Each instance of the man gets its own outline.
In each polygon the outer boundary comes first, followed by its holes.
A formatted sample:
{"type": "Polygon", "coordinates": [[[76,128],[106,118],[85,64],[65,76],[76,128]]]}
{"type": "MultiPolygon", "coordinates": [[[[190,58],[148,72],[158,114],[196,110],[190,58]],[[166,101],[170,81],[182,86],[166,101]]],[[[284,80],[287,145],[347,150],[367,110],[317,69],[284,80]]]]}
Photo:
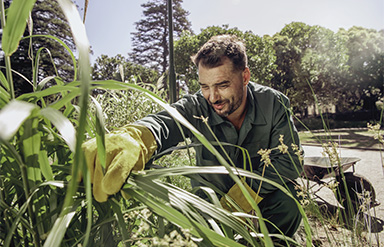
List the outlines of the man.
{"type": "MultiPolygon", "coordinates": [[[[199,80],[201,90],[193,95],[188,95],[172,105],[210,141],[215,142],[217,138],[221,143],[233,145],[224,145],[225,151],[233,163],[238,167],[252,171],[285,186],[296,196],[292,181],[298,177],[302,170],[299,156],[290,146],[299,147],[299,139],[289,111],[289,100],[278,91],[250,82],[250,71],[248,67],[245,46],[235,36],[223,35],[211,38],[192,59],[198,68],[199,80]],[[268,158],[262,159],[258,152],[262,149],[272,150],[268,158]],[[277,149],[283,142],[288,148],[288,152],[277,149]],[[250,157],[244,157],[243,152],[237,146],[247,149],[250,157]]],[[[131,170],[140,170],[154,153],[158,153],[176,145],[183,140],[183,135],[175,121],[167,112],[163,111],[156,114],[152,114],[108,136],[106,145],[107,149],[107,166],[111,163],[104,178],[98,164],[95,139],[90,141],[83,146],[94,184],[94,194],[97,201],[106,201],[108,196],[118,192],[128,176],[131,170]]],[[[248,179],[246,186],[255,197],[263,216],[275,225],[287,236],[293,236],[302,219],[294,200],[269,183],[248,179]]],[[[217,174],[202,174],[201,177],[216,188],[232,197],[246,212],[252,208],[240,201],[241,192],[229,175],[217,174]]],[[[196,145],[196,163],[200,166],[215,166],[220,164],[213,154],[201,145],[196,145]]],[[[183,129],[184,135],[191,138],[194,143],[199,142],[188,129],[183,129]]],[[[280,233],[273,225],[266,224],[270,233],[280,233]]],[[[200,186],[200,182],[192,181],[192,186],[200,186]]],[[[228,205],[223,197],[221,201],[224,206],[228,205]]]]}

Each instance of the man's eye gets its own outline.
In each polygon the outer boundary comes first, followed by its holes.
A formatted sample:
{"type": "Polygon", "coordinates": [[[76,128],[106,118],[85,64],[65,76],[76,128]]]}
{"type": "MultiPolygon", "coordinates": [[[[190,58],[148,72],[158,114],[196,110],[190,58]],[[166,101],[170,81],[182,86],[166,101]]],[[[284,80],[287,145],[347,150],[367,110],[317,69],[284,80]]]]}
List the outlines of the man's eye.
{"type": "Polygon", "coordinates": [[[219,88],[223,89],[228,88],[229,85],[227,84],[223,84],[225,85],[220,85],[219,88]]]}

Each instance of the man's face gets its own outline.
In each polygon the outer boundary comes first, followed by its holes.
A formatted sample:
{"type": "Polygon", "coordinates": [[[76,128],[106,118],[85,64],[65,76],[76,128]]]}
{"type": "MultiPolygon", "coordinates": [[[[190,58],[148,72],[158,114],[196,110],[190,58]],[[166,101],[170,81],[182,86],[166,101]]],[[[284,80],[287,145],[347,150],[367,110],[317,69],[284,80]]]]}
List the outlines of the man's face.
{"type": "Polygon", "coordinates": [[[214,109],[219,116],[226,117],[237,111],[244,111],[244,107],[246,102],[246,86],[249,80],[249,69],[247,68],[243,71],[237,71],[233,69],[232,61],[226,58],[224,61],[223,65],[213,68],[207,68],[199,64],[199,78],[201,90],[204,97],[214,109]]]}

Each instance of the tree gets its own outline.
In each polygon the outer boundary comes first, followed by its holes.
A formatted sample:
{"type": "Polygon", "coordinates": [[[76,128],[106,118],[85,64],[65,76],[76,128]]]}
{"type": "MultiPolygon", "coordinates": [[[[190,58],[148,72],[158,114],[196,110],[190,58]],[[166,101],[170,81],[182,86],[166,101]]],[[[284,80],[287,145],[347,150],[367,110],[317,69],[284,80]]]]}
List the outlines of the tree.
{"type": "MultiPolygon", "coordinates": [[[[301,85],[310,84],[320,103],[324,105],[328,105],[331,104],[337,106],[343,105],[345,101],[344,94],[349,91],[346,87],[344,78],[348,71],[347,61],[349,61],[344,39],[332,31],[328,29],[318,26],[312,26],[311,28],[308,48],[304,52],[300,65],[300,69],[307,77],[301,79],[301,85]]],[[[308,105],[309,104],[314,102],[312,91],[307,90],[310,92],[300,92],[301,95],[306,95],[308,105]]]]}
{"type": "MultiPolygon", "coordinates": [[[[32,83],[33,71],[34,67],[38,65],[38,69],[37,81],[49,76],[57,76],[65,81],[69,81],[73,79],[73,71],[72,60],[67,50],[58,42],[52,39],[45,37],[26,38],[21,40],[18,50],[11,56],[12,69],[25,77],[18,76],[14,76],[15,92],[16,96],[24,93],[33,91],[32,83]],[[36,64],[36,58],[38,58],[39,63],[36,64]],[[26,81],[26,77],[29,81],[26,81]]],[[[58,1],[51,1],[37,0],[32,11],[31,16],[32,21],[26,29],[24,37],[31,35],[51,35],[59,39],[67,45],[72,50],[76,49],[74,43],[69,26],[57,2],[58,1]],[[32,30],[31,34],[28,29],[32,30]]],[[[9,7],[11,0],[4,0],[5,8],[9,7]]],[[[4,58],[0,56],[0,65],[4,65],[4,58]]]]}
{"type": "Polygon", "coordinates": [[[346,55],[342,42],[337,38],[331,30],[323,28],[319,26],[310,26],[304,23],[298,22],[292,22],[284,27],[281,31],[273,36],[274,48],[277,56],[276,63],[277,69],[273,72],[272,87],[273,87],[285,93],[291,100],[291,104],[296,113],[301,113],[306,115],[308,106],[315,103],[314,94],[315,94],[320,103],[326,103],[324,104],[334,103],[338,96],[336,94],[337,82],[340,82],[339,73],[345,71],[346,55]]]}
{"type": "Polygon", "coordinates": [[[150,69],[140,65],[135,64],[129,61],[123,56],[119,54],[114,57],[108,57],[107,55],[103,55],[97,58],[93,66],[92,78],[95,80],[105,80],[130,81],[134,79],[140,82],[155,84],[158,74],[155,70],[150,69]]]}
{"type": "MultiPolygon", "coordinates": [[[[144,19],[141,20],[135,23],[137,32],[133,32],[132,44],[133,50],[130,54],[132,61],[141,65],[148,66],[159,71],[160,73],[164,73],[168,67],[168,57],[169,53],[168,38],[168,29],[167,0],[150,0],[149,2],[141,5],[143,8],[144,19]]],[[[174,37],[176,38],[180,37],[181,33],[185,30],[192,32],[191,28],[191,24],[186,17],[190,14],[181,7],[183,0],[173,0],[173,13],[174,37]]]]}
{"type": "Polygon", "coordinates": [[[272,81],[272,87],[273,87],[283,92],[291,98],[293,98],[294,94],[292,90],[300,72],[300,67],[301,59],[304,54],[304,50],[309,46],[309,38],[310,26],[300,22],[294,22],[287,25],[278,33],[273,36],[274,49],[276,54],[276,69],[272,81]]]}
{"type": "Polygon", "coordinates": [[[353,27],[348,30],[340,29],[338,33],[340,36],[344,37],[348,54],[348,59],[347,64],[349,67],[349,72],[345,79],[348,88],[351,93],[347,96],[352,106],[359,107],[366,110],[375,110],[375,103],[379,100],[383,100],[384,88],[384,30],[378,31],[371,29],[367,29],[360,27],[353,27]]]}
{"type": "Polygon", "coordinates": [[[272,82],[272,86],[288,95],[296,112],[305,113],[307,106],[314,104],[314,93],[320,105],[335,105],[338,112],[343,111],[365,109],[373,109],[377,100],[383,96],[383,81],[384,37],[382,31],[354,27],[347,31],[341,28],[337,33],[319,26],[310,26],[297,21],[287,25],[278,33],[273,36],[274,46],[277,58],[276,63],[277,67],[272,82]]]}

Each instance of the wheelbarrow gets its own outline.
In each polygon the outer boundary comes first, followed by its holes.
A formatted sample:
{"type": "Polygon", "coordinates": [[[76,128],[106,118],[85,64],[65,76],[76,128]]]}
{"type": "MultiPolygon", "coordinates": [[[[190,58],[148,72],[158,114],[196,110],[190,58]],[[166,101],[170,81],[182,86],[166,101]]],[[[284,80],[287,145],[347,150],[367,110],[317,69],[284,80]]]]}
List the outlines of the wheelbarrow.
{"type": "Polygon", "coordinates": [[[376,198],[376,194],[372,183],[362,175],[355,173],[355,164],[361,160],[361,159],[354,157],[348,157],[340,158],[338,164],[331,164],[329,157],[304,157],[304,169],[301,177],[308,179],[308,186],[310,181],[316,182],[320,187],[319,191],[324,186],[336,181],[337,185],[335,196],[338,202],[347,210],[349,210],[351,205],[356,214],[360,208],[360,206],[364,204],[368,209],[380,205],[380,203],[376,198]],[[352,168],[352,171],[346,171],[352,168]],[[349,200],[352,203],[348,203],[349,200]]]}

